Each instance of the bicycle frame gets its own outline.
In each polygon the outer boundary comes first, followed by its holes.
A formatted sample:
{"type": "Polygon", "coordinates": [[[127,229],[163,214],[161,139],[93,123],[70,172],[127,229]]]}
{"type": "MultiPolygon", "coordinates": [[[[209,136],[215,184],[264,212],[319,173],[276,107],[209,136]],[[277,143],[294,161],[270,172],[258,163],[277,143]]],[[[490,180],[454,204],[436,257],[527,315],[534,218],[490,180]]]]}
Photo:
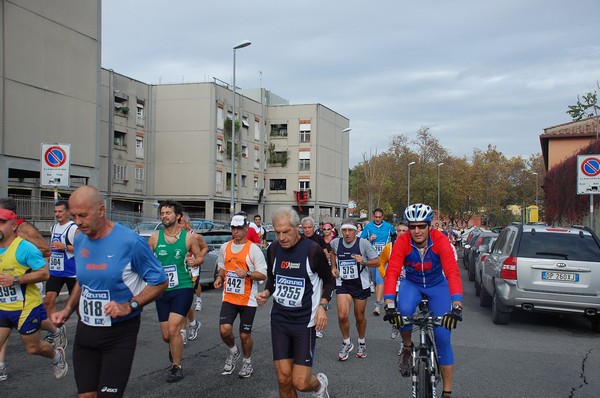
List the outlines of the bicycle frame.
{"type": "Polygon", "coordinates": [[[418,328],[419,342],[418,346],[412,351],[411,381],[412,385],[411,390],[413,398],[437,397],[437,386],[441,378],[438,361],[437,351],[434,338],[433,331],[434,327],[442,325],[442,317],[433,317],[428,306],[428,299],[424,297],[418,307],[418,311],[412,316],[408,317],[402,317],[405,325],[413,325],[418,328]]]}

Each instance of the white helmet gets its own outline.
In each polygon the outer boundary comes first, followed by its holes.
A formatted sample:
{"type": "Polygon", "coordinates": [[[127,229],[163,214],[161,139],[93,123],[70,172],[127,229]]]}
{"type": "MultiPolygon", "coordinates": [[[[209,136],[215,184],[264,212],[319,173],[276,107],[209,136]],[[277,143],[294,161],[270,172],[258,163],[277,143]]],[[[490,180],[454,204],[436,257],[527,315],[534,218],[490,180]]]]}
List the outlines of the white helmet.
{"type": "Polygon", "coordinates": [[[432,208],[428,205],[420,203],[410,205],[405,209],[404,213],[404,217],[407,223],[422,222],[428,222],[430,225],[434,217],[434,212],[432,208]]]}

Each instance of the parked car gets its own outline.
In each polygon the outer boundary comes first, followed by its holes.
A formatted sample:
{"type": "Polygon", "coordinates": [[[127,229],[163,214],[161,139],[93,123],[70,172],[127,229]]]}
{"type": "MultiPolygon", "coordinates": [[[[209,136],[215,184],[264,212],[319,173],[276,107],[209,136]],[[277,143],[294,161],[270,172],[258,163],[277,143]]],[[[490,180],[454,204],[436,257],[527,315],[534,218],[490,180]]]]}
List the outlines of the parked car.
{"type": "Polygon", "coordinates": [[[139,233],[143,231],[153,231],[158,230],[163,228],[163,226],[162,222],[158,221],[153,221],[151,222],[142,222],[136,225],[132,228],[135,232],[139,233]]]}
{"type": "Polygon", "coordinates": [[[475,281],[475,266],[478,259],[481,253],[480,249],[482,245],[489,245],[491,240],[498,237],[498,233],[486,231],[481,231],[481,233],[477,235],[473,242],[470,246],[469,251],[467,266],[468,274],[468,281],[475,281]]]}
{"type": "Polygon", "coordinates": [[[475,293],[478,298],[480,296],[481,288],[481,283],[483,263],[492,250],[495,243],[497,239],[497,236],[491,239],[487,244],[483,244],[479,247],[478,251],[480,252],[475,265],[475,279],[474,283],[475,287],[475,293]]]}
{"type": "Polygon", "coordinates": [[[507,226],[499,236],[491,252],[484,261],[481,284],[480,305],[492,307],[492,319],[494,323],[505,324],[509,322],[511,311],[516,308],[528,311],[545,311],[583,314],[589,318],[593,329],[600,332],[600,262],[600,243],[597,236],[588,228],[579,226],[567,227],[555,227],[540,225],[525,225],[520,224],[507,226]]]}
{"type": "Polygon", "coordinates": [[[465,241],[464,241],[462,253],[463,267],[464,269],[468,269],[470,250],[472,246],[475,242],[477,238],[477,236],[483,232],[481,228],[474,228],[468,235],[465,241]]]}

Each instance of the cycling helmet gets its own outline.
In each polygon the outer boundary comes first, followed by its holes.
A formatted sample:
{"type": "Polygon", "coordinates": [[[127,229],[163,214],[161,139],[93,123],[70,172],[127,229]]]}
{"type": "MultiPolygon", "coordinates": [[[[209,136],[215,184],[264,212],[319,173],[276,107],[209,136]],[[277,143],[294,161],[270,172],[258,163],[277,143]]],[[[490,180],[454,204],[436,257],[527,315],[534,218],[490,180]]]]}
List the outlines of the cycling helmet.
{"type": "Polygon", "coordinates": [[[420,203],[410,205],[405,209],[404,213],[404,217],[407,223],[416,222],[428,222],[430,225],[434,217],[434,212],[432,208],[428,205],[420,203]]]}

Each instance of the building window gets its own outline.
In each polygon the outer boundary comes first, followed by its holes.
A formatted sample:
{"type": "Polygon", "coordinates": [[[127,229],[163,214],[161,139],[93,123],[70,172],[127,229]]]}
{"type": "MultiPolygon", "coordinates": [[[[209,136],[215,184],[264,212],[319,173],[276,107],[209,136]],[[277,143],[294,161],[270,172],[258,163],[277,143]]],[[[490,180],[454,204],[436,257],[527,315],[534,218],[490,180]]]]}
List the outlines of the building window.
{"type": "Polygon", "coordinates": [[[219,107],[217,109],[217,129],[223,130],[224,126],[224,117],[223,112],[224,112],[223,108],[219,107]]]}
{"type": "Polygon", "coordinates": [[[241,155],[242,157],[247,158],[248,156],[248,149],[247,145],[242,145],[241,155]]]}
{"type": "Polygon", "coordinates": [[[127,181],[127,166],[125,165],[120,165],[117,164],[113,165],[113,180],[126,181],[127,181]]]}
{"type": "Polygon", "coordinates": [[[144,150],[143,137],[137,136],[136,139],[136,158],[140,158],[143,159],[144,157],[144,150]]]}
{"type": "Polygon", "coordinates": [[[145,171],[143,167],[136,167],[135,170],[135,177],[136,181],[143,181],[144,179],[144,171],[145,171]]]}
{"type": "Polygon", "coordinates": [[[222,171],[217,171],[216,174],[216,184],[215,189],[216,187],[216,193],[222,193],[223,191],[223,175],[222,171]]]}
{"type": "Polygon", "coordinates": [[[308,143],[310,142],[311,124],[300,124],[299,131],[299,142],[302,143],[308,143]]]}
{"type": "Polygon", "coordinates": [[[126,139],[126,133],[117,131],[114,131],[114,145],[117,146],[121,147],[125,147],[127,146],[126,139]]]}
{"type": "Polygon", "coordinates": [[[243,116],[242,119],[242,127],[248,129],[250,126],[248,121],[248,117],[247,116],[243,116]]]}
{"type": "Polygon", "coordinates": [[[144,102],[142,101],[138,101],[137,103],[136,116],[136,125],[139,126],[144,126],[144,102]]]}
{"type": "Polygon", "coordinates": [[[258,199],[260,190],[259,187],[259,178],[256,176],[254,176],[253,181],[253,187],[254,194],[253,196],[258,199]]]}
{"type": "Polygon", "coordinates": [[[227,172],[226,175],[226,190],[231,190],[231,173],[227,172]]]}
{"type": "Polygon", "coordinates": [[[256,119],[255,118],[254,131],[254,137],[255,141],[259,141],[260,139],[261,130],[260,125],[260,120],[256,119]]]}
{"type": "Polygon", "coordinates": [[[298,186],[299,188],[299,190],[309,190],[310,188],[310,180],[299,180],[298,186]]]}
{"type": "Polygon", "coordinates": [[[128,101],[128,96],[120,93],[119,94],[115,93],[114,100],[114,110],[115,114],[123,116],[127,116],[129,112],[128,101]]]}
{"type": "Polygon", "coordinates": [[[310,169],[310,152],[308,151],[302,151],[300,152],[299,153],[299,171],[309,171],[310,169]]]}
{"type": "Polygon", "coordinates": [[[260,169],[260,150],[256,148],[254,150],[254,168],[256,169],[260,169]]]}
{"type": "Polygon", "coordinates": [[[271,125],[271,129],[270,136],[273,137],[288,137],[287,124],[273,124],[271,125]]]}
{"type": "Polygon", "coordinates": [[[272,191],[285,191],[286,189],[286,179],[270,179],[269,188],[272,191]]]}
{"type": "Polygon", "coordinates": [[[241,175],[241,185],[242,187],[246,187],[247,181],[247,176],[245,175],[241,175]]]}
{"type": "Polygon", "coordinates": [[[219,161],[223,161],[224,156],[223,155],[225,151],[225,149],[223,146],[223,140],[219,139],[217,139],[217,145],[216,143],[217,148],[216,155],[216,160],[219,161]]]}

